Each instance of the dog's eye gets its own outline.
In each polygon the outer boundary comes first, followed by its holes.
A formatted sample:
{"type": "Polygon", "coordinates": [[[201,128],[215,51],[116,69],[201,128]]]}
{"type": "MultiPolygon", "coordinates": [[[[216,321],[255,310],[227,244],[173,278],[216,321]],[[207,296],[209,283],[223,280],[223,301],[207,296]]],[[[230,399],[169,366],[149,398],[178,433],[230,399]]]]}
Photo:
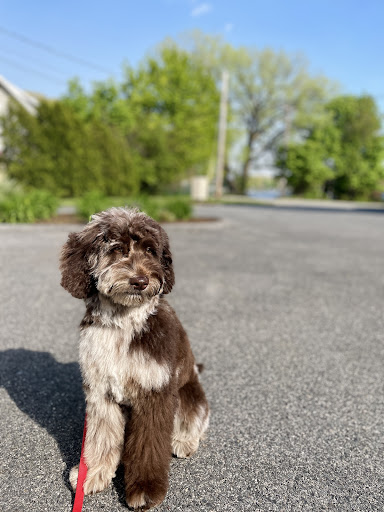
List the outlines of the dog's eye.
{"type": "Polygon", "coordinates": [[[147,247],[146,250],[146,252],[151,254],[154,255],[156,254],[155,250],[151,247],[147,247]]]}
{"type": "Polygon", "coordinates": [[[111,252],[116,253],[123,253],[123,248],[118,246],[117,247],[113,247],[111,250],[111,252]]]}

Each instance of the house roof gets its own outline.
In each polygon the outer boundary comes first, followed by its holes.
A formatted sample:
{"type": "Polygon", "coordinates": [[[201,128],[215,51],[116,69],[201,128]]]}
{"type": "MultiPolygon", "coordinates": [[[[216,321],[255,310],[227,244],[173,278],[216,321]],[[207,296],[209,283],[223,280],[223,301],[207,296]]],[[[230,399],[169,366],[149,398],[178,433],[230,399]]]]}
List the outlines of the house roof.
{"type": "Polygon", "coordinates": [[[16,101],[26,109],[29,113],[34,114],[39,103],[39,101],[36,97],[13,84],[0,75],[0,89],[8,96],[16,101]]]}

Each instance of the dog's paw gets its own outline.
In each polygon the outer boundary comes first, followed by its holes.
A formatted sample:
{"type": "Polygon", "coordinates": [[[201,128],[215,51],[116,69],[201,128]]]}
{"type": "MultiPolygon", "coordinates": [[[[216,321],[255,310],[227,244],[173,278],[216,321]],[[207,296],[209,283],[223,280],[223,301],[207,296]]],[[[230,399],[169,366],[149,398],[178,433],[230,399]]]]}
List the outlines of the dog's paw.
{"type": "Polygon", "coordinates": [[[79,469],[79,465],[77,465],[70,470],[69,476],[69,480],[73,490],[75,492],[76,490],[78,478],[79,469]]]}
{"type": "Polygon", "coordinates": [[[164,483],[156,481],[150,481],[143,483],[136,483],[126,490],[126,499],[128,506],[135,510],[139,510],[141,511],[150,509],[160,504],[164,500],[167,489],[164,483]]]}
{"type": "Polygon", "coordinates": [[[104,490],[110,485],[111,479],[105,475],[103,471],[99,471],[96,473],[88,473],[84,483],[84,495],[94,494],[100,492],[104,490]]]}
{"type": "Polygon", "coordinates": [[[172,452],[176,457],[181,458],[187,458],[193,455],[197,451],[199,444],[199,439],[195,439],[187,441],[181,441],[173,438],[172,445],[172,452]]]}
{"type": "MultiPolygon", "coordinates": [[[[93,494],[105,490],[108,486],[111,481],[111,478],[107,477],[101,470],[96,473],[88,472],[86,479],[84,483],[84,495],[93,494]]],[[[79,470],[79,466],[77,465],[70,470],[69,476],[69,480],[71,485],[74,492],[76,491],[79,470]]]]}

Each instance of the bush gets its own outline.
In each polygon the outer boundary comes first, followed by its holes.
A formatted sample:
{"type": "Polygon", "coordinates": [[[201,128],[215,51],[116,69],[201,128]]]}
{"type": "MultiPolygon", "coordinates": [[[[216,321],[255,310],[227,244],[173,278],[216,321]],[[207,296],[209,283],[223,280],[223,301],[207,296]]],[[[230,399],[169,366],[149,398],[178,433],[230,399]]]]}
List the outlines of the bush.
{"type": "Polygon", "coordinates": [[[85,220],[89,220],[91,215],[106,209],[112,206],[109,199],[100,192],[96,191],[91,191],[84,194],[77,202],[76,206],[78,215],[85,220]]]}
{"type": "Polygon", "coordinates": [[[175,215],[177,220],[184,220],[189,219],[192,215],[193,209],[191,201],[188,199],[179,197],[173,199],[168,202],[168,210],[175,215]]]}
{"type": "Polygon", "coordinates": [[[192,204],[189,198],[179,197],[157,197],[153,198],[145,198],[139,201],[139,207],[149,215],[157,220],[165,222],[167,221],[184,220],[189,219],[192,215],[192,204]]]}
{"type": "Polygon", "coordinates": [[[0,221],[13,223],[22,222],[34,222],[37,220],[49,219],[56,213],[58,205],[58,201],[56,197],[44,190],[31,189],[33,190],[25,191],[16,190],[9,193],[0,200],[0,221]]]}
{"type": "Polygon", "coordinates": [[[166,222],[189,219],[192,215],[192,205],[191,200],[187,197],[182,197],[178,196],[174,197],[160,196],[151,197],[145,196],[134,198],[108,198],[99,192],[88,192],[78,201],[77,208],[77,212],[83,219],[88,220],[92,214],[96,213],[111,207],[118,206],[135,207],[144,212],[159,222],[166,222]]]}
{"type": "Polygon", "coordinates": [[[134,151],[129,147],[125,136],[120,130],[99,120],[84,120],[75,112],[74,108],[62,101],[41,101],[36,115],[30,114],[19,105],[11,104],[9,115],[0,118],[0,131],[4,140],[4,150],[0,157],[0,162],[5,164],[8,176],[16,180],[24,186],[47,190],[60,197],[76,197],[86,190],[99,188],[109,195],[126,194],[136,194],[139,189],[140,178],[138,174],[134,151]]]}

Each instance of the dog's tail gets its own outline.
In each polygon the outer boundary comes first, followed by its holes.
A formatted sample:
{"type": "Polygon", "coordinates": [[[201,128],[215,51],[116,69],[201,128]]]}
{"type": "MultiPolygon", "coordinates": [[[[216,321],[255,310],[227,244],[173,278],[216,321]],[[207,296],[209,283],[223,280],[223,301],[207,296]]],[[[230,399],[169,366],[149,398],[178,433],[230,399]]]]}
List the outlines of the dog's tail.
{"type": "Polygon", "coordinates": [[[201,374],[204,370],[204,364],[200,363],[196,364],[197,369],[199,374],[201,374]]]}

